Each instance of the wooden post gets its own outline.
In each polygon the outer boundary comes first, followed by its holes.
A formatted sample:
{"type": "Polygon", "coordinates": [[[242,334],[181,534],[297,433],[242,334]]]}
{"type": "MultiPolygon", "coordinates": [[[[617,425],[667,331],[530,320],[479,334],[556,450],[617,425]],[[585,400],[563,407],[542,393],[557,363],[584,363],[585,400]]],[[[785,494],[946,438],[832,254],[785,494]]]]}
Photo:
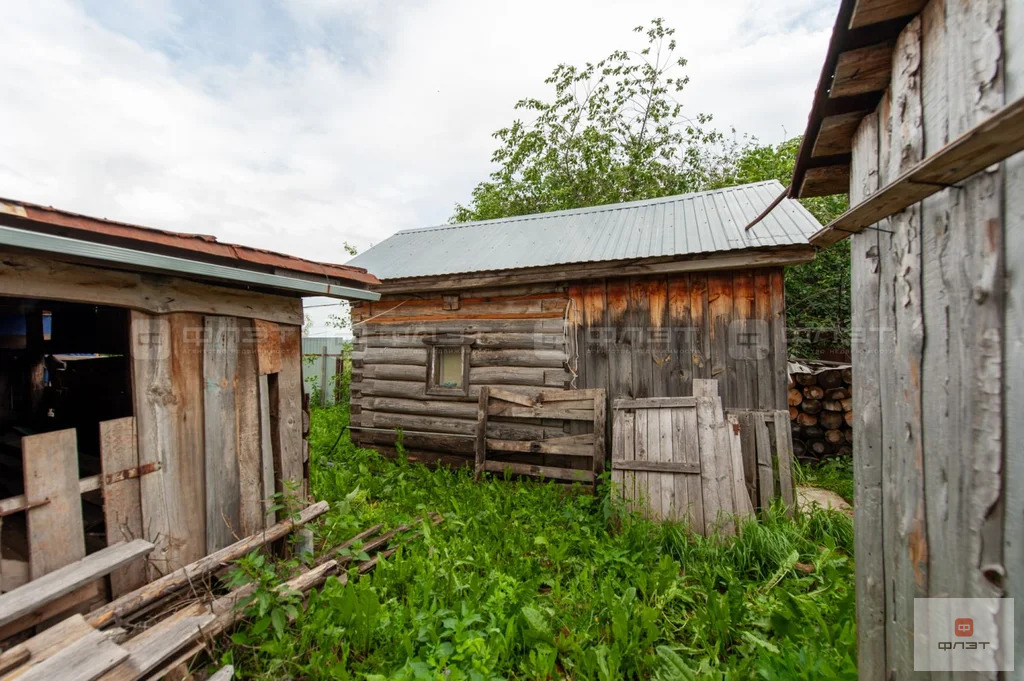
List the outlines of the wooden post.
{"type": "Polygon", "coordinates": [[[592,465],[595,486],[597,481],[597,476],[604,471],[604,467],[606,455],[606,392],[600,389],[599,393],[594,398],[594,455],[592,465]]]}
{"type": "Polygon", "coordinates": [[[480,390],[477,415],[475,451],[475,476],[478,480],[484,471],[486,459],[486,444],[487,416],[489,397],[489,387],[483,386],[480,390]]]}
{"type": "Polygon", "coordinates": [[[342,388],[341,390],[344,370],[344,361],[343,357],[338,357],[335,362],[335,377],[333,386],[332,386],[335,406],[342,401],[342,388]]]}
{"type": "Polygon", "coordinates": [[[328,375],[327,366],[327,358],[328,346],[322,346],[321,361],[320,386],[320,407],[327,407],[327,379],[328,375]]]}

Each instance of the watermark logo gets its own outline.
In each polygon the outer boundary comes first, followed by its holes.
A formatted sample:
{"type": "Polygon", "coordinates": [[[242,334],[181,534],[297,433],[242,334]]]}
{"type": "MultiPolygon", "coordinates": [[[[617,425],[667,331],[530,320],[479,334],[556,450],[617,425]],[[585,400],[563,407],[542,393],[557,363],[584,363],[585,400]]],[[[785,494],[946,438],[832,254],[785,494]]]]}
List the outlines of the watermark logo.
{"type": "Polygon", "coordinates": [[[1013,599],[985,598],[926,598],[914,600],[914,671],[1014,671],[1013,599]]]}
{"type": "Polygon", "coordinates": [[[959,637],[969,637],[973,636],[974,630],[973,618],[957,618],[954,622],[954,634],[959,637]]]}

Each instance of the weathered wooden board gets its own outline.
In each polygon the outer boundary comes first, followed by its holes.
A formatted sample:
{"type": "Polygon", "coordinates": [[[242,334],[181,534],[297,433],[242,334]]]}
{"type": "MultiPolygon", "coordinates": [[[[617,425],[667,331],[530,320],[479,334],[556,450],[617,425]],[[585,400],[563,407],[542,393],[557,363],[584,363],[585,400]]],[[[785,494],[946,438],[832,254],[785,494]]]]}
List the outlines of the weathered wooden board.
{"type": "Polygon", "coordinates": [[[79,468],[76,430],[68,429],[21,438],[25,496],[30,502],[48,499],[49,503],[31,508],[27,512],[30,576],[34,580],[85,556],[85,544],[78,474],[79,468]]]}
{"type": "Polygon", "coordinates": [[[302,448],[302,412],[301,399],[302,391],[300,334],[301,330],[298,326],[280,326],[281,371],[269,380],[272,433],[274,449],[275,470],[277,478],[276,492],[280,493],[290,489],[292,493],[301,497],[305,496],[303,473],[302,448]]]}
{"type": "Polygon", "coordinates": [[[180,610],[123,643],[123,648],[130,656],[98,678],[101,681],[136,681],[144,677],[187,645],[201,637],[201,628],[217,619],[207,603],[197,603],[180,610]]]}
{"type": "MultiPolygon", "coordinates": [[[[143,537],[140,479],[128,477],[112,481],[110,475],[138,467],[138,456],[137,437],[134,416],[99,422],[101,467],[104,475],[103,488],[103,506],[108,546],[121,541],[129,541],[143,537]]],[[[111,594],[115,597],[141,586],[146,580],[146,569],[143,561],[136,561],[110,573],[111,594]]]]}
{"type": "MultiPolygon", "coordinates": [[[[25,670],[24,664],[35,665],[49,658],[84,636],[94,631],[93,627],[86,623],[82,615],[75,614],[44,629],[40,633],[25,641],[14,646],[0,654],[0,674],[20,666],[19,672],[25,670]]],[[[10,678],[18,678],[13,673],[10,678]]]]}
{"type": "Polygon", "coordinates": [[[39,664],[30,667],[17,677],[21,681],[52,681],[57,678],[63,681],[93,681],[128,657],[128,651],[113,642],[102,632],[94,630],[79,638],[63,649],[39,664]]]}
{"type": "Polygon", "coordinates": [[[122,566],[139,559],[153,550],[154,545],[140,538],[130,542],[113,545],[49,572],[12,591],[0,595],[0,626],[6,625],[23,616],[59,599],[87,584],[105,576],[122,566]]]}
{"type": "Polygon", "coordinates": [[[161,470],[140,477],[144,537],[158,547],[150,556],[150,578],[165,574],[206,554],[206,509],[204,436],[203,427],[204,403],[202,374],[203,354],[202,342],[203,322],[200,315],[177,313],[157,317],[134,311],[131,318],[133,383],[140,465],[158,465],[161,470]]]}
{"type": "Polygon", "coordinates": [[[207,316],[204,321],[203,361],[206,511],[206,553],[213,552],[233,542],[240,529],[239,513],[240,509],[238,407],[236,400],[236,386],[238,379],[240,329],[236,318],[207,316]]]}
{"type": "Polygon", "coordinates": [[[263,495],[263,436],[261,418],[260,384],[262,377],[259,373],[257,348],[253,344],[244,342],[245,338],[252,335],[253,329],[247,320],[237,320],[243,341],[238,348],[238,360],[234,391],[234,398],[236,413],[239,487],[238,526],[235,531],[241,536],[250,536],[265,527],[263,495]]]}

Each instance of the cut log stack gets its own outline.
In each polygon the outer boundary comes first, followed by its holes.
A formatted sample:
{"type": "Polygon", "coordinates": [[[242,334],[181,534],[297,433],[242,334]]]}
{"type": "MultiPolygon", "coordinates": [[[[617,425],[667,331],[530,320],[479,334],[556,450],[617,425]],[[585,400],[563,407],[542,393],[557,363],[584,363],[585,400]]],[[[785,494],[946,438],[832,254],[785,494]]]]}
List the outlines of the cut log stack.
{"type": "Polygon", "coordinates": [[[835,457],[852,456],[853,431],[852,370],[848,365],[821,366],[810,362],[791,363],[788,394],[789,413],[792,429],[794,454],[803,462],[813,462],[835,457]]]}

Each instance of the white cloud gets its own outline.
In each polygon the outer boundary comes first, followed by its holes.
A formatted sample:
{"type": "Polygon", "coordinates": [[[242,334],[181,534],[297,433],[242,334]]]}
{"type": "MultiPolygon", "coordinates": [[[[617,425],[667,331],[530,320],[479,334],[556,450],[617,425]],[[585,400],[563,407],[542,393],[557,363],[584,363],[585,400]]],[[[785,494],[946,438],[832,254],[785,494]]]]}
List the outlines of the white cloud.
{"type": "Polygon", "coordinates": [[[676,28],[680,53],[689,59],[688,110],[714,113],[717,124],[773,141],[802,132],[835,8],[819,1],[693,0],[522,0],[517,2],[304,0],[253,13],[248,3],[118,0],[85,6],[65,0],[42,0],[31,3],[10,3],[0,24],[0,131],[0,196],[33,201],[81,212],[175,230],[215,234],[220,238],[328,261],[345,261],[342,240],[364,249],[397,230],[442,222],[490,170],[491,132],[513,120],[512,104],[523,95],[545,95],[543,79],[555,64],[600,59],[613,49],[639,43],[629,29],[659,15],[676,28]]]}

